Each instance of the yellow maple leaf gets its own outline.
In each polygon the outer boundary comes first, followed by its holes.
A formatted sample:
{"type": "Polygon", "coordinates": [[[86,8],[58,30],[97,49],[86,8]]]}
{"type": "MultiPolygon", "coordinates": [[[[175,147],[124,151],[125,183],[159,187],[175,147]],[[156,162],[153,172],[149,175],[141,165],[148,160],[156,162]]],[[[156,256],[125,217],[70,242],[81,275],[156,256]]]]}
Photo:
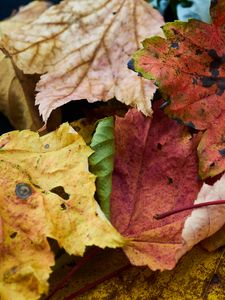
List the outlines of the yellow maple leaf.
{"type": "Polygon", "coordinates": [[[17,66],[26,73],[37,73],[42,74],[48,72],[41,79],[37,86],[38,93],[36,101],[44,121],[46,122],[52,110],[72,100],[86,99],[90,102],[101,100],[106,101],[114,97],[126,104],[136,107],[146,115],[151,115],[151,100],[156,86],[142,78],[137,76],[127,69],[127,63],[134,51],[138,49],[142,40],[148,36],[162,33],[160,27],[164,23],[161,15],[143,0],[100,0],[94,1],[64,0],[58,5],[53,6],[46,10],[41,16],[31,23],[14,32],[12,31],[3,37],[4,46],[9,52],[17,66]]]}
{"type": "Polygon", "coordinates": [[[37,299],[42,293],[46,292],[48,287],[47,280],[51,271],[50,267],[55,263],[47,241],[47,237],[55,239],[69,254],[82,255],[86,246],[94,245],[113,248],[124,245],[124,240],[106,219],[94,198],[95,188],[95,176],[88,171],[88,156],[93,152],[78,134],[68,124],[64,124],[57,130],[40,138],[37,133],[26,130],[20,132],[15,131],[2,135],[0,139],[0,217],[1,221],[0,238],[0,291],[1,299],[7,300],[22,299],[37,299]]]}

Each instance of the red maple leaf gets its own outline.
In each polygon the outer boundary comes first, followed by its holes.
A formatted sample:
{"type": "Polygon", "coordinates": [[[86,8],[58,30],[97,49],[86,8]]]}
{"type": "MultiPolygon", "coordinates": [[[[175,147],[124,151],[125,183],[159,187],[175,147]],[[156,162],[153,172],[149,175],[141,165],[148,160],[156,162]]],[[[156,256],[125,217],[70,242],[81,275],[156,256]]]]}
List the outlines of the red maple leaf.
{"type": "Polygon", "coordinates": [[[144,41],[143,44],[144,48],[136,52],[128,65],[140,73],[146,78],[155,80],[163,96],[166,100],[165,105],[165,111],[169,116],[178,120],[196,129],[205,131],[198,147],[199,165],[199,172],[201,177],[204,178],[217,175],[225,170],[225,63],[225,0],[212,1],[211,10],[212,24],[208,24],[197,20],[190,20],[187,22],[182,22],[178,21],[166,24],[163,28],[166,38],[157,37],[153,37],[144,41]]]}
{"type": "Polygon", "coordinates": [[[172,269],[181,255],[185,253],[191,247],[182,235],[185,222],[192,211],[188,210],[161,220],[154,219],[155,214],[192,204],[196,198],[202,183],[198,178],[196,147],[198,142],[184,128],[169,118],[159,109],[155,110],[153,119],[147,118],[138,111],[134,109],[128,112],[125,118],[117,118],[115,125],[116,156],[115,167],[113,175],[113,189],[111,199],[111,222],[129,242],[124,249],[132,263],[136,265],[147,265],[152,269],[172,269]]]}

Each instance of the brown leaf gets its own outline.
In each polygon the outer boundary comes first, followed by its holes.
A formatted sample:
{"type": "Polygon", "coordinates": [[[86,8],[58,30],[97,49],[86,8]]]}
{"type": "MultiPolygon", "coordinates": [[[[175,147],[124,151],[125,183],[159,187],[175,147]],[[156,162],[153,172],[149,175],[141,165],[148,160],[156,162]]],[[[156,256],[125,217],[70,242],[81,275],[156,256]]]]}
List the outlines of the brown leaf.
{"type": "Polygon", "coordinates": [[[37,109],[34,104],[34,95],[35,87],[37,80],[37,76],[25,75],[14,65],[9,57],[7,57],[0,49],[0,111],[4,113],[8,118],[11,124],[17,129],[29,129],[36,130],[43,126],[43,122],[42,122],[37,109]]]}
{"type": "MultiPolygon", "coordinates": [[[[37,109],[34,104],[35,100],[35,88],[36,84],[39,79],[39,76],[32,76],[24,75],[13,63],[8,55],[0,50],[0,111],[4,113],[8,118],[11,124],[17,129],[28,129],[37,130],[43,125],[37,109]]],[[[1,36],[12,31],[17,31],[26,24],[30,23],[34,20],[45,10],[49,7],[49,3],[42,1],[34,1],[25,7],[21,7],[18,13],[14,16],[4,21],[0,22],[0,44],[1,42],[1,36]]]]}
{"type": "Polygon", "coordinates": [[[47,120],[52,110],[72,100],[86,99],[90,102],[101,100],[106,101],[114,97],[120,101],[137,108],[147,115],[151,115],[151,99],[155,90],[153,84],[135,75],[127,69],[127,62],[133,52],[138,49],[140,43],[146,36],[161,33],[160,27],[163,23],[162,17],[143,0],[106,0],[90,1],[66,0],[50,8],[32,23],[21,28],[20,32],[12,32],[4,37],[4,45],[19,68],[26,73],[48,73],[42,76],[37,88],[39,92],[36,102],[45,122],[47,120]]]}

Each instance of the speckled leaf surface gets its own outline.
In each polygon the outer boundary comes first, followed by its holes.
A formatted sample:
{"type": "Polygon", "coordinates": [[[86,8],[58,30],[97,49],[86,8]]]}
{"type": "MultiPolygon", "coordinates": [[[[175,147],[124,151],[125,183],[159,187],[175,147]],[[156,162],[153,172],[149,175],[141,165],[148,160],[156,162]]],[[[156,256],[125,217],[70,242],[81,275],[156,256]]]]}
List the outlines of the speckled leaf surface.
{"type": "Polygon", "coordinates": [[[198,180],[197,175],[196,141],[178,124],[166,116],[157,107],[154,111],[153,121],[134,109],[130,110],[124,118],[117,118],[115,126],[116,156],[113,177],[113,188],[111,200],[111,221],[124,237],[131,239],[124,249],[132,263],[136,265],[147,265],[152,269],[173,269],[183,250],[187,251],[182,234],[185,221],[190,212],[184,212],[167,218],[163,220],[157,220],[152,217],[156,214],[193,203],[196,198],[201,186],[201,181],[198,180]]]}
{"type": "Polygon", "coordinates": [[[1,224],[0,259],[1,263],[0,274],[0,294],[7,298],[2,298],[7,300],[22,299],[38,299],[40,295],[48,289],[47,280],[50,273],[50,266],[54,263],[53,256],[48,246],[47,236],[57,240],[59,246],[64,248],[69,254],[83,255],[86,246],[95,245],[102,247],[115,247],[124,245],[124,240],[116,230],[110,225],[94,199],[95,185],[95,176],[88,171],[88,158],[92,151],[78,134],[67,124],[63,124],[59,129],[42,137],[35,133],[27,130],[19,132],[15,131],[5,134],[0,139],[1,148],[0,153],[1,171],[0,182],[0,212],[1,224]]]}
{"type": "Polygon", "coordinates": [[[177,21],[173,23],[166,24],[163,28],[166,38],[156,37],[146,39],[143,43],[144,48],[136,52],[133,57],[134,58],[130,66],[140,73],[146,78],[155,80],[167,102],[166,113],[171,117],[181,120],[186,124],[200,130],[206,130],[199,145],[198,152],[200,163],[200,167],[199,171],[202,178],[213,176],[222,172],[225,168],[224,150],[225,110],[225,95],[224,91],[225,87],[225,52],[224,48],[225,34],[224,26],[225,20],[225,0],[212,2],[211,9],[212,24],[208,24],[197,20],[190,20],[186,23],[177,21]]]}
{"type": "MultiPolygon", "coordinates": [[[[148,299],[177,300],[189,299],[194,300],[204,299],[211,300],[223,300],[225,296],[224,286],[225,282],[225,272],[224,249],[218,250],[212,253],[207,252],[197,245],[186,255],[182,259],[174,270],[161,272],[158,271],[154,272],[147,268],[138,268],[134,266],[101,284],[95,288],[75,298],[78,300],[108,300],[112,299],[119,300],[144,300],[148,299]]],[[[63,300],[71,294],[90,283],[97,280],[129,263],[122,253],[117,251],[106,250],[94,259],[77,273],[73,277],[68,285],[54,296],[54,300],[63,300]]],[[[65,276],[70,269],[70,265],[65,265],[60,271],[53,273],[50,282],[50,287],[54,288],[55,284],[65,276]]]]}
{"type": "Polygon", "coordinates": [[[36,100],[43,118],[46,122],[52,110],[72,100],[86,99],[90,102],[101,100],[106,101],[115,97],[123,103],[136,107],[147,115],[151,114],[151,99],[155,90],[155,86],[142,78],[137,76],[127,69],[126,65],[133,52],[137,50],[142,40],[148,36],[161,33],[160,27],[163,23],[163,19],[159,13],[143,0],[99,0],[95,1],[65,0],[59,4],[51,7],[32,23],[14,32],[12,31],[3,37],[4,46],[10,54],[17,66],[26,73],[37,73],[42,74],[48,72],[41,79],[37,86],[38,94],[36,100]]]}

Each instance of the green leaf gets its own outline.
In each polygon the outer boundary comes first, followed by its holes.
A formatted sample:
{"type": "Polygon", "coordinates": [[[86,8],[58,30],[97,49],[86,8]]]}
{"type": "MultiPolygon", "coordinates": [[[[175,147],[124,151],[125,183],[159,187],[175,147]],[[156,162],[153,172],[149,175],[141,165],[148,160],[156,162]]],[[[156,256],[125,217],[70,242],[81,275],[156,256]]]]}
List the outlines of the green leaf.
{"type": "Polygon", "coordinates": [[[95,132],[92,139],[90,146],[95,152],[90,156],[89,161],[90,171],[97,176],[96,185],[98,199],[102,210],[109,220],[110,214],[110,197],[112,189],[112,173],[114,165],[114,155],[115,151],[114,134],[114,117],[108,117],[98,121],[95,132]]]}

